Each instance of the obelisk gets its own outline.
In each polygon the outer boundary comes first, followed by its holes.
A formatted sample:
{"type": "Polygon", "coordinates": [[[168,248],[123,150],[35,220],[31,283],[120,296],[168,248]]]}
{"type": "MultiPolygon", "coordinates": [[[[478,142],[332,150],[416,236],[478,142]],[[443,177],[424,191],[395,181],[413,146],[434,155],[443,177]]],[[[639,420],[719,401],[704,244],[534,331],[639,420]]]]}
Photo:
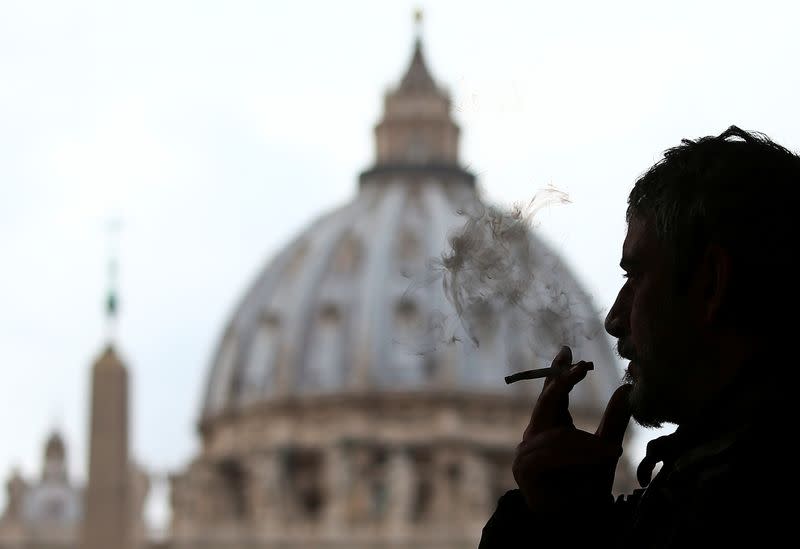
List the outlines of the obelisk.
{"type": "Polygon", "coordinates": [[[89,436],[89,472],[84,504],[84,518],[81,536],[80,549],[132,549],[131,496],[128,438],[128,373],[114,346],[114,331],[117,311],[116,284],[116,263],[112,257],[109,270],[110,284],[106,302],[106,313],[108,324],[108,343],[93,366],[91,376],[91,402],[89,436]]]}
{"type": "Polygon", "coordinates": [[[128,389],[127,370],[117,355],[112,345],[108,345],[92,368],[92,385],[90,431],[89,469],[88,483],[85,495],[85,509],[81,549],[130,549],[131,525],[128,444],[128,389]]]}

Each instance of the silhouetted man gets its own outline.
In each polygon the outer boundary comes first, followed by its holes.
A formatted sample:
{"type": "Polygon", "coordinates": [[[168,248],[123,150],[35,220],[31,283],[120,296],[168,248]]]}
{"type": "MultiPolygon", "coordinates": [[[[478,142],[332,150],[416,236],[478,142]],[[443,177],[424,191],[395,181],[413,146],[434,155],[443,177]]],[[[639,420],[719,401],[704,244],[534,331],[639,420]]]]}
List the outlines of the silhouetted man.
{"type": "Polygon", "coordinates": [[[629,361],[624,384],[613,394],[595,434],[575,429],[568,410],[568,393],[592,368],[591,362],[572,363],[571,351],[565,346],[553,361],[564,373],[547,378],[517,452],[513,470],[519,489],[505,493],[484,529],[480,549],[524,547],[737,547],[747,542],[791,544],[797,527],[790,514],[797,502],[794,443],[797,413],[793,398],[796,392],[795,323],[798,302],[795,269],[797,189],[800,185],[800,158],[763,136],[733,127],[718,136],[682,142],[638,179],[628,199],[628,229],[620,260],[626,279],[605,321],[606,330],[618,340],[618,353],[629,361]],[[643,488],[614,501],[611,492],[615,465],[622,452],[622,441],[630,416],[643,426],[679,425],[674,434],[651,441],[636,474],[643,488]],[[659,462],[662,468],[651,481],[652,471],[659,462]]]}

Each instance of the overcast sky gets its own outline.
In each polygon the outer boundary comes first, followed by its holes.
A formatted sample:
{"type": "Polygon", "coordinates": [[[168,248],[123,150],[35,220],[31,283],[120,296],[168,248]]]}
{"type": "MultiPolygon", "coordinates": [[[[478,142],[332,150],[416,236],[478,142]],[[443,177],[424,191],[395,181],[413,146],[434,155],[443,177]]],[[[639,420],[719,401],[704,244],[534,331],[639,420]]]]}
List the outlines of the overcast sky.
{"type": "Polygon", "coordinates": [[[102,305],[106,284],[108,219],[120,218],[121,349],[133,376],[132,446],[135,457],[152,471],[181,469],[198,449],[195,426],[206,369],[225,321],[248,284],[276,251],[320,214],[348,202],[357,190],[357,174],[373,161],[372,128],[380,116],[383,91],[397,82],[409,61],[414,33],[411,13],[422,6],[425,52],[434,77],[450,90],[462,133],[461,159],[476,173],[489,201],[505,204],[531,199],[536,190],[550,184],[568,193],[573,203],[540,214],[538,230],[569,262],[603,313],[622,284],[618,262],[624,231],[625,199],[635,178],[682,138],[719,133],[731,124],[762,131],[793,150],[800,150],[798,2],[595,2],[222,1],[52,2],[0,0],[0,361],[3,377],[0,387],[0,479],[17,464],[26,475],[38,475],[44,439],[54,427],[65,433],[73,476],[84,479],[89,368],[105,341],[102,305]]]}

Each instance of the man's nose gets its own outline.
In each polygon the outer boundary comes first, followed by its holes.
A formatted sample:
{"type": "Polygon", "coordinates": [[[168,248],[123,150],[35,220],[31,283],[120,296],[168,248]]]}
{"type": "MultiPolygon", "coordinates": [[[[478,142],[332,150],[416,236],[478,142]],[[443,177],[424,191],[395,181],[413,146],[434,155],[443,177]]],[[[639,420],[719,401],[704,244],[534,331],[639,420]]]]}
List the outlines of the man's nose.
{"type": "Polygon", "coordinates": [[[622,297],[620,292],[605,319],[604,324],[605,330],[614,337],[621,338],[624,334],[626,321],[623,309],[622,297]]]}

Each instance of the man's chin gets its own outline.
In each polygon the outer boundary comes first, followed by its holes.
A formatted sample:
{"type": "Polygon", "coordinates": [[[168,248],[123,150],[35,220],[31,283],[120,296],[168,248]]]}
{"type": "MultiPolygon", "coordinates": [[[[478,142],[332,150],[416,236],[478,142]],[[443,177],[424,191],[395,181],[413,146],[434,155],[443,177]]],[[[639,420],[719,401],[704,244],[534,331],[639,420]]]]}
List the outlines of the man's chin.
{"type": "Polygon", "coordinates": [[[628,372],[625,376],[624,381],[633,385],[630,395],[631,414],[634,421],[642,427],[651,428],[658,428],[662,427],[664,423],[668,421],[660,410],[657,401],[647,394],[647,387],[640,381],[635,381],[628,372]]]}

